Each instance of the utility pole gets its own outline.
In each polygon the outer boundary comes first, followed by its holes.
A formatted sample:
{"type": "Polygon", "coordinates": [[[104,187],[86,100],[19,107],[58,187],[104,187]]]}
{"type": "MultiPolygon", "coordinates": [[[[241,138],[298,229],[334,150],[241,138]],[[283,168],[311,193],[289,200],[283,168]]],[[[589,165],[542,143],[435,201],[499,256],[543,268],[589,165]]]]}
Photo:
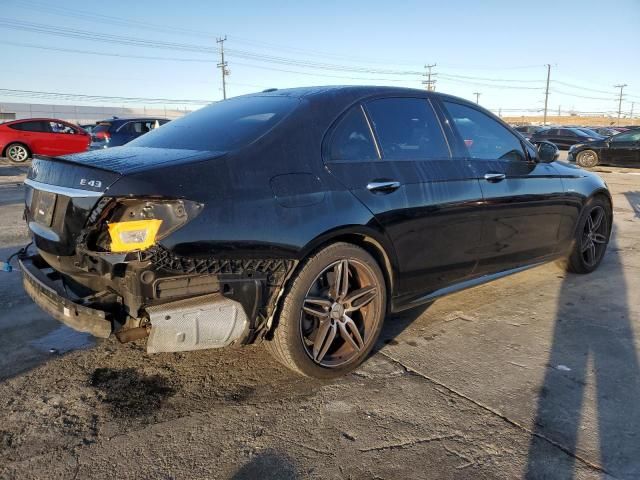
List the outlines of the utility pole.
{"type": "Polygon", "coordinates": [[[437,73],[432,73],[432,68],[436,67],[438,65],[436,64],[428,64],[430,65],[425,65],[424,67],[427,71],[424,75],[428,79],[423,81],[422,80],[422,84],[426,86],[427,91],[435,91],[435,87],[436,79],[432,80],[432,76],[436,77],[437,73]]]}
{"type": "Polygon", "coordinates": [[[481,94],[481,92],[474,92],[474,94],[476,97],[476,104],[479,104],[479,98],[481,94]]]}
{"type": "Polygon", "coordinates": [[[619,125],[621,116],[621,108],[623,96],[623,89],[628,85],[626,84],[621,84],[613,86],[616,88],[620,88],[619,99],[618,116],[617,121],[617,125],[619,125]]]}
{"type": "Polygon", "coordinates": [[[548,103],[549,91],[550,77],[550,73],[551,65],[547,63],[547,75],[546,84],[545,99],[544,108],[543,125],[546,125],[547,121],[548,103]]]}
{"type": "Polygon", "coordinates": [[[562,116],[561,115],[561,105],[559,105],[558,108],[558,117],[562,116]]]}
{"type": "Polygon", "coordinates": [[[631,125],[635,125],[634,119],[633,117],[635,102],[632,102],[631,107],[630,115],[631,125]]]}
{"type": "Polygon", "coordinates": [[[220,37],[216,39],[216,43],[220,44],[220,48],[221,60],[216,66],[221,69],[222,83],[223,95],[223,99],[227,99],[226,92],[226,76],[228,76],[230,72],[227,68],[228,64],[224,58],[224,43],[227,39],[226,34],[224,38],[220,37]]]}

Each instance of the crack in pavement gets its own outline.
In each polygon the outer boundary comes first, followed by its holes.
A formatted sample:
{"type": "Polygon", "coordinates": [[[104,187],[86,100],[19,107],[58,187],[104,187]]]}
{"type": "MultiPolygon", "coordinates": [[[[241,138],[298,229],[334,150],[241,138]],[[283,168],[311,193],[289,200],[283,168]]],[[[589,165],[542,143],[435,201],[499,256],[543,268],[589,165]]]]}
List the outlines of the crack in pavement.
{"type": "Polygon", "coordinates": [[[476,463],[464,455],[457,451],[447,447],[444,443],[442,446],[443,446],[444,450],[453,455],[467,462],[463,464],[456,467],[455,468],[459,470],[466,468],[475,464],[476,463]]]}
{"type": "Polygon", "coordinates": [[[450,434],[448,435],[442,435],[433,437],[429,437],[420,439],[416,439],[409,441],[398,443],[365,448],[359,449],[360,452],[367,453],[365,452],[380,451],[390,449],[399,449],[409,447],[420,444],[425,443],[450,439],[455,438],[460,436],[456,434],[450,434]]]}
{"type": "Polygon", "coordinates": [[[275,434],[271,433],[264,433],[265,436],[270,436],[278,439],[284,442],[293,444],[303,448],[307,449],[316,453],[326,455],[333,456],[334,452],[327,450],[322,450],[298,441],[275,434]]]}
{"type": "Polygon", "coordinates": [[[558,442],[542,434],[533,431],[527,427],[503,414],[493,408],[473,399],[451,387],[450,387],[407,365],[398,359],[383,351],[377,352],[401,366],[406,370],[415,374],[434,384],[443,388],[457,396],[470,402],[482,409],[498,417],[507,423],[530,435],[545,441],[557,448],[566,454],[574,458],[589,468],[605,474],[612,479],[617,478],[600,465],[576,453],[571,451],[566,447],[558,442]]]}

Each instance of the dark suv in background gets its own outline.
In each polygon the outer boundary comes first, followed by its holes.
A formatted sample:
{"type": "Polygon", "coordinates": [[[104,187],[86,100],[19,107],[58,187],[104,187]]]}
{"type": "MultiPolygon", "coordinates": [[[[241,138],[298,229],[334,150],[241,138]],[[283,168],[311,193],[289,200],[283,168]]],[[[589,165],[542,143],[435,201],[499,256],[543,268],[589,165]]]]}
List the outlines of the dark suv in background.
{"type": "Polygon", "coordinates": [[[91,132],[92,138],[90,149],[100,149],[123,145],[158,127],[167,123],[170,119],[162,118],[123,118],[115,117],[111,119],[98,122],[91,132]]]}
{"type": "Polygon", "coordinates": [[[586,142],[601,140],[605,138],[604,136],[598,135],[593,131],[591,135],[580,128],[558,127],[548,128],[535,133],[528,139],[533,142],[548,141],[554,144],[560,149],[568,149],[573,145],[586,142]]]}

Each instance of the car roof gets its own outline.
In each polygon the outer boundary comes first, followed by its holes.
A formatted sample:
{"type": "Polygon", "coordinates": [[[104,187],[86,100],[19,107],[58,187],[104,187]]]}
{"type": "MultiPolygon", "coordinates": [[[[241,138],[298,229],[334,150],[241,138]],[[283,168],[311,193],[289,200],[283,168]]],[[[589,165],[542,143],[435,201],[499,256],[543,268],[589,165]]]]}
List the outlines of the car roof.
{"type": "Polygon", "coordinates": [[[31,118],[12,120],[5,122],[5,124],[21,123],[25,122],[40,121],[49,121],[60,122],[69,124],[72,123],[68,121],[55,118],[38,117],[36,118],[31,118]]]}
{"type": "Polygon", "coordinates": [[[99,121],[95,123],[105,123],[109,122],[112,123],[117,122],[132,121],[155,120],[169,120],[168,118],[160,117],[118,117],[116,118],[110,118],[99,121]]]}
{"type": "Polygon", "coordinates": [[[476,104],[459,97],[439,92],[435,92],[412,88],[387,86],[340,85],[331,85],[327,86],[315,86],[280,89],[270,89],[260,92],[243,95],[243,97],[256,96],[286,96],[302,98],[343,95],[346,97],[365,97],[371,95],[383,94],[388,95],[415,95],[424,96],[431,95],[440,97],[444,99],[450,99],[475,105],[476,104]]]}

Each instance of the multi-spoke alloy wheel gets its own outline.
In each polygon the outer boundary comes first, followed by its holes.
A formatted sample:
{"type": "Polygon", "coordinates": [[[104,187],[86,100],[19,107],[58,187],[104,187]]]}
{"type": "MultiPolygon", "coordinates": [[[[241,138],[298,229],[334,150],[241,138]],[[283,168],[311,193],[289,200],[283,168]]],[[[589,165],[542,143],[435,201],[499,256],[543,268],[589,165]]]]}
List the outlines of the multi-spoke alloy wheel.
{"type": "Polygon", "coordinates": [[[576,273],[588,273],[596,269],[603,257],[609,241],[611,231],[612,217],[610,204],[602,198],[597,197],[590,200],[584,208],[583,212],[578,222],[575,243],[569,259],[568,269],[576,273]]]}
{"type": "Polygon", "coordinates": [[[341,375],[357,367],[367,357],[379,334],[386,309],[386,289],[383,275],[376,261],[363,249],[351,244],[336,243],[322,250],[307,260],[295,278],[284,300],[280,316],[269,347],[278,359],[294,370],[309,376],[329,378],[341,375]]]}
{"type": "Polygon", "coordinates": [[[600,259],[605,251],[608,240],[608,229],[605,210],[600,206],[595,206],[587,215],[585,224],[583,229],[583,233],[581,245],[581,251],[584,261],[587,266],[594,266],[600,259]]]}
{"type": "Polygon", "coordinates": [[[7,158],[11,161],[21,163],[25,161],[29,158],[29,152],[26,147],[20,144],[12,144],[7,147],[6,154],[7,158]]]}
{"type": "Polygon", "coordinates": [[[342,259],[324,269],[313,283],[304,300],[301,314],[300,331],[307,352],[314,361],[325,367],[335,367],[348,362],[360,354],[372,329],[375,330],[376,312],[379,308],[379,286],[375,284],[374,275],[367,266],[355,260],[342,259]]]}

